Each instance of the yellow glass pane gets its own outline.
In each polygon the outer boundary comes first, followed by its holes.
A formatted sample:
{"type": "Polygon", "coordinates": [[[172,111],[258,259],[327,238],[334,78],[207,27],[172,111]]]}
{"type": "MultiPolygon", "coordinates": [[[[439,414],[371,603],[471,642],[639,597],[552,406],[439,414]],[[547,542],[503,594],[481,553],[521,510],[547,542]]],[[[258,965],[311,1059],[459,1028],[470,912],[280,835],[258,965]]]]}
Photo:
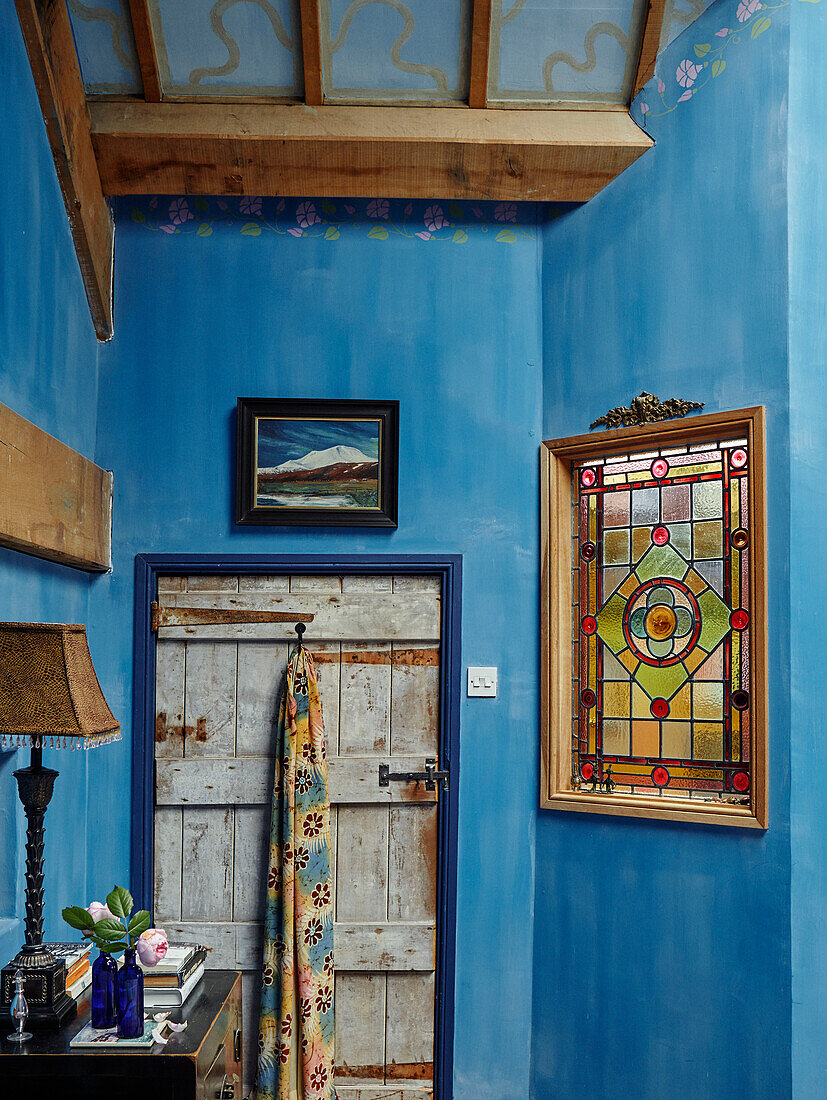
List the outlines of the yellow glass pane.
{"type": "Polygon", "coordinates": [[[686,683],[674,696],[670,701],[670,719],[689,719],[691,711],[691,685],[686,683]]]}
{"type": "Polygon", "coordinates": [[[635,573],[631,573],[626,581],[622,584],[618,590],[619,596],[627,597],[639,587],[640,582],[635,573]]]}
{"type": "Polygon", "coordinates": [[[723,755],[723,725],[719,723],[697,723],[695,727],[693,755],[695,759],[716,760],[721,759],[723,755]]]}
{"type": "Polygon", "coordinates": [[[630,722],[616,719],[606,719],[603,723],[603,752],[612,755],[629,755],[630,749],[630,722]]]}
{"type": "Polygon", "coordinates": [[[733,709],[732,716],[731,730],[732,744],[732,759],[738,761],[741,759],[741,712],[733,709]]]}
{"type": "Polygon", "coordinates": [[[622,651],[618,654],[618,659],[629,669],[630,673],[634,674],[640,662],[638,658],[627,648],[622,651]]]}
{"type": "Polygon", "coordinates": [[[605,717],[628,718],[630,714],[630,683],[626,681],[613,682],[607,680],[603,685],[603,713],[605,717]]]}
{"type": "Polygon", "coordinates": [[[622,624],[623,616],[627,602],[616,592],[597,613],[597,632],[600,637],[613,652],[619,653],[626,645],[622,624]]]}
{"type": "Polygon", "coordinates": [[[740,684],[741,644],[741,638],[739,632],[733,632],[732,638],[731,657],[731,683],[733,691],[737,690],[740,684]]]}
{"type": "Polygon", "coordinates": [[[650,705],[651,701],[646,694],[638,684],[632,684],[632,714],[634,718],[650,718],[651,714],[650,705]]]}
{"type": "Polygon", "coordinates": [[[700,720],[717,722],[723,720],[723,684],[711,682],[695,682],[692,689],[693,715],[696,721],[700,720]]]}
{"type": "Polygon", "coordinates": [[[589,687],[596,692],[597,688],[597,639],[595,635],[591,635],[588,641],[589,671],[589,687]]]}
{"type": "Polygon", "coordinates": [[[722,523],[718,520],[697,522],[693,527],[694,549],[694,558],[699,559],[710,559],[722,557],[723,549],[723,540],[722,523]]]}
{"type": "Polygon", "coordinates": [[[636,527],[632,529],[632,561],[636,563],[641,559],[651,545],[651,527],[636,527]]]}
{"type": "Polygon", "coordinates": [[[691,675],[704,663],[708,655],[706,651],[701,646],[696,645],[690,653],[684,658],[683,662],[687,672],[691,675]]]}
{"type": "Polygon", "coordinates": [[[660,722],[653,720],[648,721],[632,721],[632,756],[655,757],[660,756],[660,722]]]}
{"type": "Polygon", "coordinates": [[[604,648],[603,655],[603,673],[604,679],[611,680],[629,680],[629,672],[607,648],[604,648]]]}
{"type": "Polygon", "coordinates": [[[620,584],[628,577],[628,566],[613,566],[604,568],[602,571],[603,594],[605,599],[617,589],[620,584]]]}
{"type": "Polygon", "coordinates": [[[630,546],[629,530],[609,530],[604,533],[603,544],[603,560],[605,565],[622,565],[629,562],[630,546]]]}
{"type": "Polygon", "coordinates": [[[588,502],[588,522],[589,538],[592,542],[596,542],[597,524],[597,496],[591,495],[588,502]]]}
{"type": "Polygon", "coordinates": [[[664,721],[662,725],[662,755],[666,758],[687,758],[691,756],[691,727],[688,722],[664,721]]]}
{"type": "Polygon", "coordinates": [[[680,471],[681,476],[691,476],[709,473],[720,473],[722,469],[721,461],[685,466],[681,466],[680,471]]]}
{"type": "Polygon", "coordinates": [[[708,587],[706,580],[697,573],[694,569],[690,569],[684,579],[686,584],[692,592],[698,595],[708,587]]]}
{"type": "Polygon", "coordinates": [[[604,484],[608,485],[625,484],[626,482],[626,474],[613,474],[604,476],[604,484]]]}

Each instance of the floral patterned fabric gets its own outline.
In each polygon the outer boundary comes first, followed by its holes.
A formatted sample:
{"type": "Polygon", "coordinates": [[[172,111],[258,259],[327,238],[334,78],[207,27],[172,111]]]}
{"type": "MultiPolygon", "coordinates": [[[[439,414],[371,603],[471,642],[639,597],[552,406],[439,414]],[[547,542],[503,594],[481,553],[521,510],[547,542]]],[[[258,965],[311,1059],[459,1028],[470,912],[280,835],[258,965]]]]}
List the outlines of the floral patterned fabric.
{"type": "Polygon", "coordinates": [[[322,710],[312,655],[299,644],[289,658],[285,691],[280,703],[264,936],[264,961],[257,1078],[250,1100],[336,1100],[334,1085],[333,924],[329,805],[322,710]]]}

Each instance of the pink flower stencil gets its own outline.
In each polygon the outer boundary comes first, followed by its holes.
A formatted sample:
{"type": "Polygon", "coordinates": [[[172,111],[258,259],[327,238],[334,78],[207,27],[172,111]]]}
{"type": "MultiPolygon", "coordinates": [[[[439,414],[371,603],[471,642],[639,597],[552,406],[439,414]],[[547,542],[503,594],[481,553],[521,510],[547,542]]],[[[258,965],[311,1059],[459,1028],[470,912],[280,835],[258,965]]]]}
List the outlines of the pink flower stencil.
{"type": "Polygon", "coordinates": [[[659,78],[658,80],[657,89],[659,94],[663,94],[665,90],[665,84],[663,80],[659,78]]]}
{"type": "Polygon", "coordinates": [[[224,211],[228,210],[228,203],[224,201],[219,199],[217,200],[217,204],[220,209],[224,211]]]}
{"type": "Polygon", "coordinates": [[[187,201],[184,197],[170,201],[169,213],[170,221],[174,224],[182,224],[189,220],[191,220],[195,217],[189,209],[187,201]]]}
{"type": "Polygon", "coordinates": [[[482,211],[478,208],[475,207],[471,209],[473,213],[478,219],[482,219],[484,216],[482,211]]]}
{"type": "Polygon", "coordinates": [[[690,60],[686,59],[679,64],[676,74],[676,78],[679,85],[685,88],[690,87],[695,81],[702,70],[703,66],[696,64],[690,60]]]}
{"type": "Polygon", "coordinates": [[[389,216],[389,202],[385,199],[373,199],[368,202],[366,209],[366,213],[369,218],[376,219],[383,219],[387,220],[389,216]]]}
{"type": "Polygon", "coordinates": [[[287,231],[292,235],[298,238],[303,236],[303,230],[300,228],[292,227],[287,231]]]}
{"type": "Polygon", "coordinates": [[[498,203],[494,210],[494,219],[501,222],[515,222],[517,213],[516,204],[510,203],[498,203]]]}
{"type": "Polygon", "coordinates": [[[404,213],[404,217],[409,217],[413,210],[413,203],[408,203],[405,208],[404,213]]]}
{"type": "Polygon", "coordinates": [[[431,233],[426,231],[418,231],[415,235],[421,239],[426,241],[431,239],[431,233]]]}
{"type": "Polygon", "coordinates": [[[262,199],[259,197],[243,197],[240,203],[240,211],[242,214],[259,216],[262,210],[262,199]]]}
{"type": "Polygon", "coordinates": [[[685,101],[691,98],[694,94],[694,90],[687,90],[682,93],[677,102],[685,101]]]}
{"type": "Polygon", "coordinates": [[[424,222],[427,230],[434,232],[447,226],[448,222],[444,215],[442,208],[438,205],[433,205],[426,208],[424,216],[424,222]]]}
{"type": "Polygon", "coordinates": [[[296,211],[296,221],[301,228],[308,228],[320,222],[321,219],[316,212],[315,205],[309,201],[305,201],[298,205],[296,211]]]}
{"type": "Polygon", "coordinates": [[[736,16],[739,22],[744,22],[751,18],[762,6],[761,0],[741,0],[736,11],[736,16]]]}
{"type": "Polygon", "coordinates": [[[355,207],[349,204],[344,204],[344,207],[347,213],[352,216],[356,213],[355,207]]]}
{"type": "Polygon", "coordinates": [[[277,205],[276,210],[279,213],[283,211],[285,206],[285,201],[282,197],[277,205]]]}
{"type": "Polygon", "coordinates": [[[726,27],[722,27],[719,31],[715,32],[716,36],[723,37],[729,33],[729,29],[726,27]]]}
{"type": "Polygon", "coordinates": [[[641,102],[640,106],[640,110],[643,115],[649,112],[650,108],[649,104],[645,102],[641,102]]]}
{"type": "Polygon", "coordinates": [[[160,225],[160,229],[166,233],[170,234],[174,234],[176,231],[176,227],[170,224],[160,225]]]}

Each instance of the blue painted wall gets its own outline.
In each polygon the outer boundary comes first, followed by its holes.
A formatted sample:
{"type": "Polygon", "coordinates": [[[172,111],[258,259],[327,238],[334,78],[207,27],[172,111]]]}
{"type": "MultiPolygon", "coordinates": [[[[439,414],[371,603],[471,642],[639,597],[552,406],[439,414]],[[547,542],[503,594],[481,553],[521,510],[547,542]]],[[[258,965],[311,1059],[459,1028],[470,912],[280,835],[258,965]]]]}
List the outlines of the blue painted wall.
{"type": "Polygon", "coordinates": [[[827,272],[823,245],[827,231],[827,146],[824,139],[824,105],[827,89],[824,59],[827,48],[827,9],[806,4],[793,6],[791,17],[789,100],[789,227],[791,499],[791,524],[795,551],[791,556],[791,743],[792,957],[793,1093],[797,1100],[821,1100],[827,1093],[827,1064],[824,1057],[824,1039],[827,1034],[827,929],[823,915],[827,892],[827,799],[818,747],[822,737],[823,658],[827,650],[827,637],[822,610],[827,604],[827,588],[823,570],[816,566],[827,540],[827,495],[825,488],[827,401],[827,330],[824,307],[827,272]]]}
{"type": "MultiPolygon", "coordinates": [[[[15,167],[4,175],[3,215],[0,219],[0,401],[90,457],[94,456],[97,414],[97,347],[63,205],[25,51],[13,5],[2,5],[0,12],[0,80],[14,109],[3,113],[0,123],[0,141],[6,163],[15,167]]],[[[61,771],[46,822],[46,878],[47,936],[62,936],[59,907],[86,895],[86,753],[45,752],[45,763],[61,771]],[[80,839],[76,845],[59,844],[69,830],[80,839]]],[[[92,581],[87,574],[0,548],[0,620],[85,622],[92,581]]],[[[11,771],[28,763],[28,752],[0,753],[0,960],[2,964],[22,943],[22,879],[24,820],[11,771]]],[[[96,638],[90,637],[93,656],[97,656],[96,638]]]]}
{"type": "Polygon", "coordinates": [[[786,173],[787,12],[779,11],[760,34],[739,23],[736,2],[716,3],[662,58],[663,100],[655,79],[641,96],[657,146],[586,206],[552,214],[544,229],[544,434],[549,438],[585,430],[596,416],[642,392],[704,400],[709,412],[761,403],[767,406],[769,535],[770,831],[765,832],[542,812],[537,821],[533,1045],[536,1100],[582,1096],[604,1100],[710,1100],[722,1096],[752,1100],[777,1100],[790,1095],[789,607],[789,453],[788,439],[786,173]],[[685,71],[686,88],[675,79],[680,61],[709,67],[685,71]],[[720,56],[727,66],[712,77],[712,63],[720,56]]]}
{"type": "MultiPolygon", "coordinates": [[[[529,1090],[532,869],[537,764],[536,571],[538,540],[535,505],[541,405],[539,278],[539,234],[532,220],[507,243],[494,239],[504,223],[467,225],[464,243],[454,241],[455,227],[425,241],[424,211],[344,224],[332,240],[319,222],[302,238],[273,231],[276,203],[266,204],[263,214],[218,220],[210,203],[210,236],[197,236],[194,220],[177,223],[190,233],[151,231],[158,219],[170,226],[168,200],[161,207],[138,204],[143,220],[133,221],[131,202],[118,208],[117,339],[102,350],[98,461],[115,469],[115,573],[97,584],[91,618],[108,635],[99,670],[118,700],[131,692],[133,559],[140,552],[243,553],[366,553],[460,552],[464,557],[463,653],[465,662],[499,665],[503,688],[497,700],[463,700],[462,720],[455,1079],[457,1100],[524,1100],[529,1090]],[[237,396],[397,397],[401,402],[399,530],[252,529],[233,526],[232,420],[237,396]],[[244,223],[263,230],[241,233],[244,223]]],[[[295,201],[279,214],[296,230],[295,201]]]]}

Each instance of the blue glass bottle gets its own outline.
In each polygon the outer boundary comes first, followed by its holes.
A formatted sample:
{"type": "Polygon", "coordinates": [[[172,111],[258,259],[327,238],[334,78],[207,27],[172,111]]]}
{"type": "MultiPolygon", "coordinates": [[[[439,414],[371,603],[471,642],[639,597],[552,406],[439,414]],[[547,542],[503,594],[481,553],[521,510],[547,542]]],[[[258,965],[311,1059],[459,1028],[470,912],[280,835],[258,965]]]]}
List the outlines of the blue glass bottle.
{"type": "Polygon", "coordinates": [[[91,1023],[94,1028],[101,1029],[114,1028],[117,1024],[117,981],[118,967],[111,955],[101,951],[92,966],[91,1001],[91,1023]]]}
{"type": "Polygon", "coordinates": [[[134,948],[126,948],[124,955],[124,960],[117,977],[117,1032],[121,1038],[136,1038],[142,1036],[144,1031],[144,984],[143,973],[136,960],[136,952],[134,948]]]}

